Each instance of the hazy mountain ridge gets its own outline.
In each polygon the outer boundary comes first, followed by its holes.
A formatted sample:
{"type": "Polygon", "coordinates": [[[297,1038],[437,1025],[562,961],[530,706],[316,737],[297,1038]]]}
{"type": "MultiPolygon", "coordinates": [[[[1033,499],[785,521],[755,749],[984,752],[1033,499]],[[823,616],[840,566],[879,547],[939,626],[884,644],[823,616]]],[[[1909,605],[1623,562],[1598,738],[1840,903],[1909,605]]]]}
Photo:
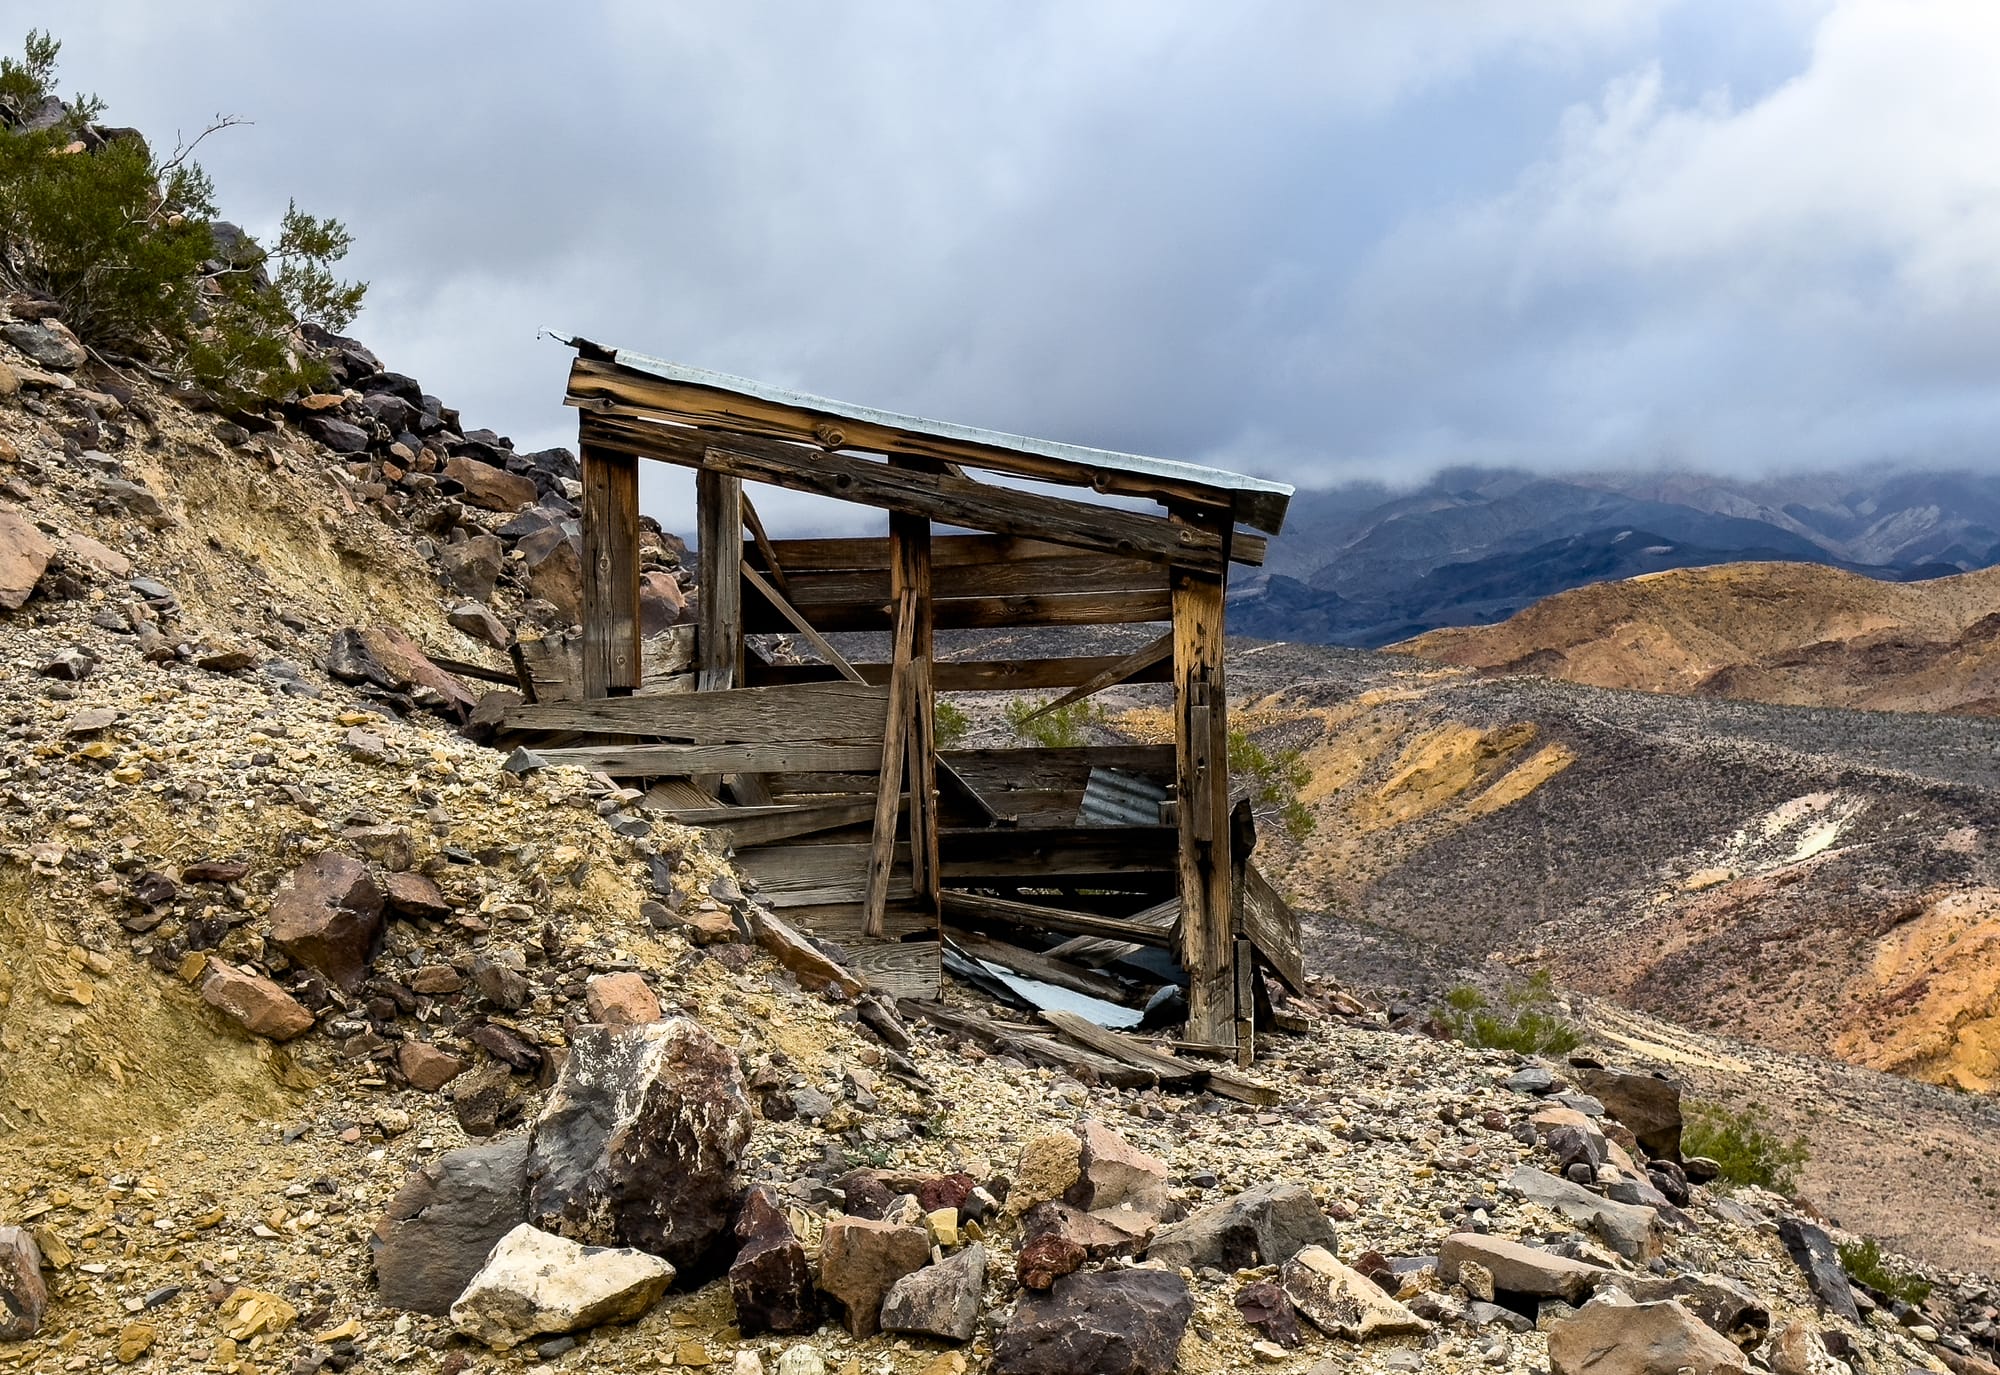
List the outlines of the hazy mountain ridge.
{"type": "Polygon", "coordinates": [[[2000,560],[2000,478],[1968,473],[1819,474],[1749,481],[1697,474],[1594,475],[1553,479],[1511,470],[1450,469],[1416,491],[1398,494],[1371,482],[1298,494],[1285,533],[1274,541],[1262,576],[1240,580],[1231,605],[1231,630],[1245,634],[1375,648],[1437,627],[1489,624],[1565,589],[1675,568],[1753,560],[1822,563],[1885,581],[1905,581],[1986,567],[2000,560]]]}

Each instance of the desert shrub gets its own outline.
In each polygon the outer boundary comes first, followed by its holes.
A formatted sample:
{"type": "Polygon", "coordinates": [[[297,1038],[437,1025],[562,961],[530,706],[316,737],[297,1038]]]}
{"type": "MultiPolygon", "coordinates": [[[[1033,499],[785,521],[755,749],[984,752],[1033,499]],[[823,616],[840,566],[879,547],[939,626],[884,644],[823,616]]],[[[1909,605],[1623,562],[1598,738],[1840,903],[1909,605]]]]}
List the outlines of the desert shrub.
{"type": "Polygon", "coordinates": [[[8,117],[0,129],[0,276],[10,288],[55,299],[64,322],[95,349],[145,358],[192,380],[232,406],[275,399],[321,379],[318,365],[295,349],[293,333],[308,321],[338,332],[352,322],[366,284],[341,282],[331,271],[351,242],[343,225],[288,207],[276,245],[268,249],[245,236],[217,239],[212,182],[190,155],[203,138],[236,122],[223,119],[164,159],[135,136],[100,137],[91,126],[104,107],[95,97],[77,97],[45,128],[27,127],[54,94],[58,42],[42,31],[32,31],[20,59],[0,59],[0,103],[8,117]]]}
{"type": "Polygon", "coordinates": [[[1866,1238],[1859,1242],[1840,1246],[1838,1252],[1842,1267],[1851,1278],[1882,1294],[1915,1306],[1923,1305],[1933,1286],[1921,1277],[1896,1268],[1883,1257],[1878,1240],[1866,1238]]]}
{"type": "Polygon", "coordinates": [[[1797,1172],[1809,1156],[1804,1138],[1782,1138],[1770,1126],[1761,1108],[1754,1103],[1738,1111],[1710,1103],[1696,1103],[1686,1111],[1682,1139],[1683,1154],[1706,1157],[1716,1161],[1722,1179],[1732,1184],[1763,1187],[1788,1195],[1797,1188],[1797,1172]]]}
{"type": "Polygon", "coordinates": [[[1093,701],[1086,699],[1055,708],[1038,716],[1034,715],[1049,699],[1016,697],[1009,700],[1004,710],[1005,720],[1018,737],[1043,748],[1066,748],[1082,746],[1088,742],[1088,727],[1105,721],[1103,709],[1093,701]]]}
{"type": "Polygon", "coordinates": [[[1539,971],[1529,979],[1508,989],[1497,1006],[1479,988],[1460,984],[1448,992],[1438,1018],[1454,1038],[1470,1046],[1529,1054],[1563,1054],[1581,1043],[1581,1033],[1561,1016],[1555,1002],[1552,981],[1546,971],[1539,971]]]}
{"type": "Polygon", "coordinates": [[[1273,754],[1245,733],[1231,728],[1228,741],[1228,764],[1233,777],[1249,781],[1252,786],[1252,798],[1259,811],[1276,815],[1287,832],[1295,839],[1302,839],[1314,829],[1315,819],[1298,794],[1311,779],[1310,769],[1297,749],[1281,749],[1273,754]]]}
{"type": "Polygon", "coordinates": [[[953,749],[964,740],[970,728],[970,718],[966,712],[948,699],[939,696],[934,702],[934,742],[938,749],[953,749]]]}

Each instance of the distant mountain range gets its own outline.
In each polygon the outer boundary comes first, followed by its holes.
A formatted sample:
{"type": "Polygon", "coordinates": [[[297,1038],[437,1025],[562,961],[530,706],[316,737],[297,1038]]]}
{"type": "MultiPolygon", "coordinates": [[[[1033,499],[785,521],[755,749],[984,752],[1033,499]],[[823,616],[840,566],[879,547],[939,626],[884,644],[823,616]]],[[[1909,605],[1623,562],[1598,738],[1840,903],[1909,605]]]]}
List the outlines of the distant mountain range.
{"type": "Polygon", "coordinates": [[[1965,473],[1807,474],[1753,481],[1673,473],[1552,478],[1511,470],[1455,469],[1408,493],[1367,482],[1300,493],[1260,575],[1238,579],[1230,597],[1229,629],[1239,635],[1373,648],[1438,628],[1495,623],[1548,596],[1575,587],[1679,568],[1748,561],[1817,563],[1888,581],[1913,581],[2000,564],[2000,476],[1965,473]]]}

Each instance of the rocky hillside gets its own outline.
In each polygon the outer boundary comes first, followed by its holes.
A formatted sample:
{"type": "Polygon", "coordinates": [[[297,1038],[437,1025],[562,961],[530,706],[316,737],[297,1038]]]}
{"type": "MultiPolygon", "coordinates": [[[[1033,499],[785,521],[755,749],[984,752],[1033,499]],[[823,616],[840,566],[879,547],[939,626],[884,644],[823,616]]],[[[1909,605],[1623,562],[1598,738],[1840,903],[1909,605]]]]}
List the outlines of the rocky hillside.
{"type": "Polygon", "coordinates": [[[1811,564],[1746,563],[1666,572],[1569,591],[1547,599],[1496,625],[1435,630],[1393,647],[1394,652],[1493,673],[1530,673],[1598,686],[1798,705],[2000,716],[2000,573],[1990,570],[1914,583],[1889,583],[1811,564]]]}
{"type": "MultiPolygon", "coordinates": [[[[721,855],[598,778],[509,761],[458,733],[472,690],[518,628],[564,624],[575,495],[565,455],[516,456],[347,341],[323,339],[343,386],[258,415],[220,416],[88,359],[35,301],[0,322],[0,703],[10,743],[0,776],[0,1356],[4,1368],[274,1371],[650,1368],[870,1372],[1645,1370],[1655,1347],[1698,1369],[1807,1371],[1988,1370],[1996,1291],[1966,1263],[1940,1258],[1921,1306],[1848,1282],[1832,1250],[1847,1234],[1776,1194],[1722,1190],[1672,1137],[1679,1092],[1659,1079],[1478,1051],[1398,1030],[1364,993],[1321,984],[1303,1038],[1267,1037],[1256,1105],[1041,1063],[1031,1029],[960,991],[981,1035],[899,1014],[762,906],[721,855]]],[[[673,540],[652,545],[655,622],[682,614],[673,540]]],[[[1600,1055],[1631,1063],[1639,1052],[1605,1036],[1600,1055]]]]}

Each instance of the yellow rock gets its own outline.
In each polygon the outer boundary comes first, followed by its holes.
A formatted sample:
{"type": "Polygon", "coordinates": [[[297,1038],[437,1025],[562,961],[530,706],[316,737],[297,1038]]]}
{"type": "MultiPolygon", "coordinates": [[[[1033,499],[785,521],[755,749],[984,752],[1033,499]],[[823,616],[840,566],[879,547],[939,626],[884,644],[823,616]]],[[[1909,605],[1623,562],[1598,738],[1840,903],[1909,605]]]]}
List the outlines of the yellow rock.
{"type": "Polygon", "coordinates": [[[137,1360],[151,1348],[157,1338],[157,1332],[153,1324],[144,1322],[135,1322],[126,1325],[120,1332],[116,1350],[117,1360],[122,1364],[130,1364],[137,1360]]]}
{"type": "Polygon", "coordinates": [[[330,1344],[338,1341],[351,1339],[360,1335],[362,1328],[357,1318],[349,1318],[347,1321],[337,1326],[315,1334],[314,1341],[321,1344],[330,1344]]]}
{"type": "Polygon", "coordinates": [[[955,1247],[958,1243],[959,1230],[957,1209],[948,1207],[938,1209],[925,1215],[925,1223],[934,1241],[940,1246],[955,1247]]]}
{"type": "Polygon", "coordinates": [[[265,1291],[239,1289],[223,1301],[218,1309],[219,1322],[225,1335],[240,1342],[259,1335],[280,1333],[289,1328],[298,1318],[297,1310],[280,1296],[265,1291]]]}
{"type": "Polygon", "coordinates": [[[677,1348],[675,1358],[677,1365],[685,1367],[706,1367],[714,1364],[714,1359],[699,1341],[683,1341],[677,1348]]]}

